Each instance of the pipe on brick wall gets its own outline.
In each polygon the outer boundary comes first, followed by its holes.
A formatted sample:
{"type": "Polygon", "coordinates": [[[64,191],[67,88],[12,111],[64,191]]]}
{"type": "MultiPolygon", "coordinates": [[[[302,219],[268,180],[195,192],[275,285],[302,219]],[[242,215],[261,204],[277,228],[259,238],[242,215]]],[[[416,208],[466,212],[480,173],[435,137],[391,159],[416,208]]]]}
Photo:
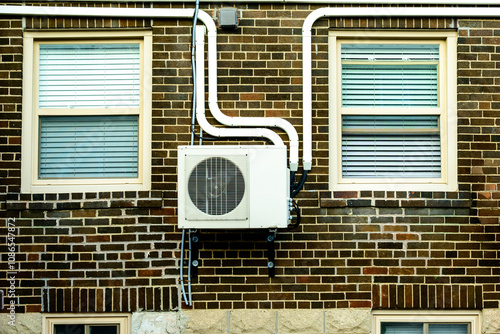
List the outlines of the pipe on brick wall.
{"type": "MultiPolygon", "coordinates": [[[[271,117],[230,117],[221,112],[218,105],[217,98],[217,62],[216,35],[216,31],[208,29],[207,35],[208,41],[208,101],[209,109],[216,120],[222,124],[232,127],[241,126],[277,127],[285,131],[289,139],[290,151],[290,170],[297,171],[298,167],[298,162],[299,140],[297,132],[293,125],[288,121],[281,118],[271,117]]],[[[274,142],[276,141],[268,137],[274,142]]]]}
{"type": "Polygon", "coordinates": [[[276,127],[280,128],[285,131],[289,138],[290,152],[290,171],[297,171],[299,158],[298,154],[299,148],[299,140],[297,132],[293,125],[289,122],[281,118],[271,117],[231,117],[223,114],[219,108],[217,101],[217,72],[213,73],[212,71],[216,71],[217,52],[215,48],[210,46],[216,43],[210,43],[210,39],[216,37],[208,32],[208,37],[209,41],[208,46],[208,66],[209,70],[208,81],[208,99],[209,109],[216,120],[225,125],[233,127],[236,126],[245,126],[276,127]]]}
{"type": "MultiPolygon", "coordinates": [[[[312,25],[319,19],[329,17],[343,18],[354,17],[463,17],[471,18],[478,17],[489,17],[496,18],[500,17],[500,7],[324,7],[313,11],[308,15],[303,24],[302,32],[303,66],[303,164],[304,170],[310,170],[312,165],[312,48],[312,25]]],[[[384,5],[387,1],[377,2],[384,5]]],[[[403,3],[400,0],[393,3],[403,3]]]]}
{"type": "MultiPolygon", "coordinates": [[[[290,143],[290,170],[297,170],[298,164],[298,135],[292,124],[283,119],[272,117],[230,117],[222,113],[217,104],[217,60],[216,25],[208,13],[200,10],[198,17],[206,26],[208,37],[208,52],[209,88],[209,107],[215,119],[222,124],[229,126],[258,127],[279,127],[287,133],[290,143]]],[[[194,14],[194,9],[131,8],[85,7],[26,6],[7,6],[0,6],[0,14],[7,15],[36,16],[65,16],[88,17],[114,17],[143,18],[191,18],[194,14]]],[[[267,138],[276,145],[284,145],[283,140],[272,130],[261,128],[238,129],[219,128],[212,126],[204,119],[198,120],[201,127],[209,134],[219,137],[252,137],[267,138]]],[[[203,95],[203,102],[198,105],[204,108],[204,92],[203,95]]],[[[202,102],[200,97],[198,103],[202,102]]]]}
{"type": "MultiPolygon", "coordinates": [[[[410,3],[410,2],[403,0],[217,0],[218,3],[261,3],[265,1],[268,3],[296,3],[319,4],[343,4],[341,5],[350,4],[376,4],[380,5],[397,4],[405,5],[410,3]]],[[[412,0],[411,4],[440,5],[499,5],[498,0],[420,0],[412,0]]],[[[165,0],[134,0],[134,2],[148,3],[165,2],[165,0]]],[[[105,2],[120,3],[126,3],[131,1],[129,0],[108,0],[105,2]]],[[[187,3],[197,1],[195,0],[169,0],[169,2],[183,2],[187,3]]],[[[78,2],[82,0],[51,0],[51,2],[72,2],[70,1],[78,2]]],[[[31,2],[41,2],[46,3],[48,0],[31,0],[31,2]]],[[[203,3],[216,2],[213,0],[199,0],[203,3]]],[[[102,0],[84,0],[87,2],[102,2],[102,0]]]]}
{"type": "Polygon", "coordinates": [[[205,60],[204,51],[204,42],[205,28],[199,25],[196,30],[196,83],[197,95],[196,118],[200,126],[208,133],[213,136],[220,137],[264,137],[269,139],[276,145],[283,146],[284,144],[280,137],[275,132],[265,128],[255,129],[239,129],[214,127],[207,121],[205,113],[205,77],[204,64],[205,60]]]}

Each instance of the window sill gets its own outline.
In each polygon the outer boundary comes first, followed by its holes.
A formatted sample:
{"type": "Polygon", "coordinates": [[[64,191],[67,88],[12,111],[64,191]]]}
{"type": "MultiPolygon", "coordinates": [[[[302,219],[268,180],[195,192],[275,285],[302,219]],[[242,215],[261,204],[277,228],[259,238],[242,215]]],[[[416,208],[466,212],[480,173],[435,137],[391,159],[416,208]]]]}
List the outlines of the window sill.
{"type": "Polygon", "coordinates": [[[335,191],[333,192],[323,192],[320,196],[320,207],[325,208],[344,208],[367,207],[390,208],[450,208],[455,209],[466,208],[470,208],[472,204],[471,194],[467,192],[430,192],[378,191],[335,191]]]}

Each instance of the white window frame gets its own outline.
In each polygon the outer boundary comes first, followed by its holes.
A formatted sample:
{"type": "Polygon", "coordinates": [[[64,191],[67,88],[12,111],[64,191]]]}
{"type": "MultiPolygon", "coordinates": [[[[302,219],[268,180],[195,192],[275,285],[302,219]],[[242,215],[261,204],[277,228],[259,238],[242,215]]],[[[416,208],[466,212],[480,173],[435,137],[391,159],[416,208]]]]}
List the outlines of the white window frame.
{"type": "Polygon", "coordinates": [[[384,322],[397,322],[420,323],[440,323],[461,324],[465,323],[469,324],[469,334],[481,334],[481,312],[474,310],[451,310],[447,311],[443,310],[402,310],[398,311],[373,311],[372,332],[374,334],[381,334],[381,324],[384,322]]]}
{"type": "Polygon", "coordinates": [[[379,190],[422,191],[454,191],[458,190],[457,173],[457,96],[456,41],[457,35],[455,31],[386,31],[364,30],[331,30],[329,36],[329,183],[330,189],[343,191],[350,190],[379,190]],[[343,178],[342,173],[342,115],[370,114],[389,115],[402,115],[402,108],[391,110],[384,108],[342,108],[340,47],[342,43],[393,43],[397,44],[420,43],[425,43],[425,41],[440,44],[439,78],[438,89],[439,112],[431,111],[426,108],[404,108],[409,113],[426,115],[435,114],[440,116],[441,160],[441,178],[343,178]]]}
{"type": "Polygon", "coordinates": [[[21,192],[26,193],[108,191],[151,190],[151,126],[152,90],[152,32],[148,30],[135,30],[133,31],[60,31],[38,32],[24,32],[24,39],[22,135],[21,162],[21,192]],[[39,140],[39,117],[44,116],[56,115],[61,116],[68,115],[57,109],[38,109],[38,45],[43,42],[50,43],[97,43],[132,42],[140,44],[141,60],[141,68],[140,101],[139,108],[121,108],[115,111],[103,109],[72,109],[72,116],[95,115],[139,115],[138,162],[138,178],[132,178],[42,179],[38,178],[39,140]]]}
{"type": "Polygon", "coordinates": [[[42,334],[55,334],[54,325],[62,324],[71,325],[77,324],[90,325],[118,325],[118,334],[131,334],[131,314],[115,313],[112,314],[94,313],[77,314],[71,313],[68,314],[50,314],[42,315],[42,334]]]}

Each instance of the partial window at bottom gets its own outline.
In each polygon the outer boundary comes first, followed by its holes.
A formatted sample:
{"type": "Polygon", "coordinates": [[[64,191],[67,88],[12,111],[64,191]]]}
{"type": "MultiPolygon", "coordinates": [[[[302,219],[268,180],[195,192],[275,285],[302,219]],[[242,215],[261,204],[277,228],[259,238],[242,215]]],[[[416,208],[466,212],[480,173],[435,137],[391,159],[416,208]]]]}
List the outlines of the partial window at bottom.
{"type": "Polygon", "coordinates": [[[416,323],[394,322],[383,322],[381,325],[381,334],[470,334],[469,325],[468,323],[461,324],[439,323],[416,323]]]}
{"type": "Polygon", "coordinates": [[[481,312],[476,310],[381,310],[377,310],[372,312],[373,316],[372,333],[375,334],[481,334],[481,322],[480,320],[481,312]]]}
{"type": "Polygon", "coordinates": [[[82,314],[67,314],[63,313],[61,314],[52,314],[43,316],[43,324],[42,333],[51,334],[130,334],[130,323],[131,319],[130,314],[90,313],[82,314]]]}
{"type": "Polygon", "coordinates": [[[118,334],[118,325],[95,325],[73,324],[60,324],[58,325],[54,325],[54,334],[118,334]]]}

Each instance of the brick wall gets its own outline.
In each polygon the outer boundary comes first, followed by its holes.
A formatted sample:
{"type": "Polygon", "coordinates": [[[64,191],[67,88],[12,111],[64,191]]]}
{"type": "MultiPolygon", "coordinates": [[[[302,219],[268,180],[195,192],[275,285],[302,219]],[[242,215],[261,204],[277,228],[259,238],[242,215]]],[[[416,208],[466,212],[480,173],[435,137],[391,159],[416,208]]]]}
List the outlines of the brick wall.
{"type": "Polygon", "coordinates": [[[1,62],[0,66],[0,92],[2,101],[0,107],[1,114],[0,125],[2,132],[0,139],[1,150],[0,171],[0,193],[2,196],[0,207],[3,212],[5,209],[5,194],[9,192],[19,192],[19,187],[20,167],[21,121],[22,81],[22,24],[21,20],[13,20],[0,17],[0,25],[1,29],[0,38],[1,62]]]}
{"type": "MultiPolygon", "coordinates": [[[[194,309],[279,308],[334,308],[357,307],[390,308],[496,308],[500,300],[499,220],[500,212],[500,69],[500,20],[412,19],[369,18],[365,19],[321,19],[313,27],[313,170],[297,201],[302,208],[302,225],[295,230],[277,232],[276,278],[267,277],[266,231],[201,231],[199,276],[193,287],[194,309]],[[458,120],[459,192],[412,192],[378,191],[334,192],[328,190],[328,69],[328,28],[393,29],[458,29],[458,120]]],[[[153,29],[153,174],[151,191],[56,194],[19,194],[22,64],[22,19],[0,17],[1,60],[0,71],[1,118],[0,213],[2,217],[15,217],[18,228],[19,294],[22,311],[98,311],[168,310],[178,307],[178,279],[180,231],[176,227],[176,146],[188,144],[191,100],[190,20],[132,20],[35,18],[26,20],[26,27],[32,29],[61,28],[127,28],[144,27],[153,29]]],[[[231,116],[274,116],[287,118],[301,132],[302,114],[301,29],[304,19],[318,5],[239,3],[240,24],[237,30],[218,30],[218,97],[222,111],[231,116]]],[[[202,3],[201,8],[211,14],[222,5],[202,3]]],[[[0,287],[7,287],[5,261],[0,274],[0,287]]],[[[171,4],[154,4],[160,8],[171,4]]]]}

